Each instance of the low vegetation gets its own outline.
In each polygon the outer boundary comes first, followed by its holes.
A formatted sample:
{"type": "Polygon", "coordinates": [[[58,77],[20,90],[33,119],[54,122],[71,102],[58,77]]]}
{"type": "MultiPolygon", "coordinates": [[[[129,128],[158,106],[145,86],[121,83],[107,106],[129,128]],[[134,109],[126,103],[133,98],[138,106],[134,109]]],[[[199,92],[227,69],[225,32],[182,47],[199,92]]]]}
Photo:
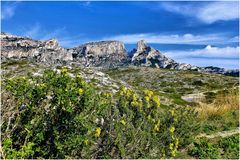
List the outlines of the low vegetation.
{"type": "Polygon", "coordinates": [[[197,158],[206,159],[214,159],[218,158],[225,159],[239,159],[239,134],[237,134],[230,137],[225,138],[221,139],[207,140],[209,139],[201,139],[197,141],[194,142],[193,145],[189,151],[189,154],[197,158]]]}
{"type": "Polygon", "coordinates": [[[22,61],[17,63],[12,62],[2,64],[2,75],[1,88],[2,119],[1,132],[2,140],[1,147],[2,159],[27,158],[149,158],[238,158],[239,135],[229,135],[225,137],[206,138],[222,131],[229,133],[239,127],[239,105],[238,78],[219,75],[202,73],[191,71],[179,71],[164,69],[157,69],[141,67],[132,67],[104,70],[102,74],[99,70],[68,65],[68,69],[61,66],[50,66],[22,61]],[[193,94],[203,95],[200,101],[187,101],[181,97],[193,94]]]}
{"type": "Polygon", "coordinates": [[[220,91],[214,95],[216,96],[215,97],[213,101],[209,103],[206,103],[210,101],[206,99],[205,102],[200,102],[198,106],[197,105],[196,110],[199,114],[198,115],[199,121],[203,122],[202,123],[202,131],[206,133],[213,133],[217,131],[221,131],[233,129],[238,127],[239,125],[239,93],[237,88],[226,90],[220,91]]]}
{"type": "Polygon", "coordinates": [[[177,150],[190,135],[185,134],[191,132],[193,124],[189,120],[193,119],[192,110],[180,111],[173,109],[165,111],[161,107],[159,96],[148,90],[144,90],[142,95],[138,95],[132,90],[122,87],[114,95],[107,92],[98,93],[91,84],[86,83],[80,76],[70,77],[66,69],[62,69],[61,74],[56,71],[46,70],[42,76],[32,76],[13,78],[8,80],[4,83],[4,87],[11,97],[15,104],[15,112],[13,112],[10,119],[4,121],[2,127],[3,147],[2,152],[3,158],[89,158],[160,158],[175,157],[177,150]],[[185,121],[181,120],[185,117],[185,121]],[[185,130],[181,130],[184,126],[185,130]]]}
{"type": "Polygon", "coordinates": [[[204,120],[205,119],[213,119],[216,117],[218,117],[223,115],[226,113],[240,109],[239,108],[239,93],[237,89],[233,89],[229,91],[227,90],[225,90],[222,94],[221,92],[216,95],[213,102],[211,103],[200,103],[199,108],[198,106],[197,110],[199,113],[199,117],[204,120]]]}

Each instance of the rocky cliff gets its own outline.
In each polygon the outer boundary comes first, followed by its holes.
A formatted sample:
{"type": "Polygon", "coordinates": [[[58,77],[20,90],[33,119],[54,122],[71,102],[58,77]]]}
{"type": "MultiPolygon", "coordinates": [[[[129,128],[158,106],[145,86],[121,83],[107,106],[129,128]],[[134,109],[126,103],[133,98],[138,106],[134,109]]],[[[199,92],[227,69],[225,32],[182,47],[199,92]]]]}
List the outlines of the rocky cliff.
{"type": "Polygon", "coordinates": [[[137,49],[134,49],[132,52],[133,56],[132,59],[132,63],[135,65],[139,65],[152,67],[163,68],[173,69],[188,70],[199,70],[199,67],[194,66],[189,64],[182,63],[178,63],[172,59],[167,57],[164,55],[159,51],[145,44],[144,40],[142,40],[137,43],[137,49]]]}
{"type": "Polygon", "coordinates": [[[103,41],[88,43],[79,46],[74,48],[67,49],[60,46],[57,40],[52,39],[45,41],[34,40],[26,37],[21,37],[12,35],[5,33],[1,33],[1,60],[4,61],[15,59],[15,60],[22,59],[26,59],[38,62],[54,64],[52,63],[75,63],[79,65],[90,67],[99,67],[108,68],[131,65],[151,67],[172,69],[181,70],[193,70],[214,73],[216,73],[234,76],[239,76],[239,70],[227,70],[222,68],[214,67],[199,67],[184,63],[179,63],[172,59],[166,56],[159,51],[149,46],[142,40],[137,43],[137,48],[132,50],[133,57],[128,56],[127,52],[123,43],[119,41],[103,41]]]}
{"type": "Polygon", "coordinates": [[[85,44],[75,48],[69,50],[73,56],[74,60],[83,64],[86,66],[108,67],[111,67],[122,66],[126,64],[128,60],[127,52],[123,43],[118,41],[101,41],[99,42],[94,42],[85,44]]]}
{"type": "Polygon", "coordinates": [[[26,59],[33,60],[39,62],[54,63],[72,61],[73,59],[71,54],[65,49],[59,46],[57,40],[53,39],[46,41],[41,41],[33,40],[29,38],[25,37],[19,37],[4,33],[1,33],[1,60],[4,61],[10,59],[26,59]]]}
{"type": "Polygon", "coordinates": [[[5,33],[1,33],[1,60],[4,61],[11,59],[26,59],[35,61],[39,62],[50,63],[63,63],[74,62],[79,63],[79,65],[87,66],[104,67],[112,67],[121,66],[125,64],[128,60],[127,52],[123,43],[118,41],[104,41],[89,43],[73,48],[69,49],[61,48],[57,40],[53,39],[46,41],[41,41],[33,40],[29,38],[25,37],[20,37],[12,35],[5,33]]]}

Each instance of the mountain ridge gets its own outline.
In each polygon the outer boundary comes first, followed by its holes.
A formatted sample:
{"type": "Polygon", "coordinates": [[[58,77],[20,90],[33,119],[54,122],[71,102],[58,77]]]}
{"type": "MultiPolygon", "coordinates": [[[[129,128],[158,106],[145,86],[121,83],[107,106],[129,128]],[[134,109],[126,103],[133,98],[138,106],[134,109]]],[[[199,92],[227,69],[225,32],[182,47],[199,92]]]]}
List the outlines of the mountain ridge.
{"type": "Polygon", "coordinates": [[[208,67],[200,67],[185,63],[179,63],[172,59],[166,56],[158,50],[152,47],[147,45],[144,40],[140,40],[137,44],[137,48],[135,48],[131,51],[132,57],[128,55],[127,51],[123,42],[114,40],[106,41],[91,42],[80,45],[76,47],[70,48],[65,48],[61,47],[56,39],[52,39],[44,41],[34,40],[28,37],[24,37],[12,35],[8,33],[1,32],[1,61],[25,59],[30,60],[42,63],[64,63],[62,64],[71,63],[76,63],[82,66],[91,67],[95,67],[112,68],[131,65],[138,66],[143,66],[157,68],[161,68],[181,70],[193,70],[203,72],[215,73],[220,74],[234,76],[239,76],[239,69],[229,70],[222,68],[210,66],[208,67]]]}

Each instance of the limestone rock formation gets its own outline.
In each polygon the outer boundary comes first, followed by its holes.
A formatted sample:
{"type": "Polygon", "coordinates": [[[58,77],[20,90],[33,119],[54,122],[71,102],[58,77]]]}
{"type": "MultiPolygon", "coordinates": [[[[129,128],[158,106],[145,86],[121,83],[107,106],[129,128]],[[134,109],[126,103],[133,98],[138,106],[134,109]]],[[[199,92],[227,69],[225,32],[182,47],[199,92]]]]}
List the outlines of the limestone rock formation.
{"type": "Polygon", "coordinates": [[[119,41],[103,41],[87,43],[74,48],[67,49],[61,47],[56,39],[52,39],[45,41],[34,40],[26,37],[21,37],[2,32],[0,36],[1,40],[1,62],[14,59],[16,60],[23,59],[31,60],[37,62],[53,64],[54,63],[72,63],[83,66],[92,67],[99,67],[108,68],[124,66],[131,65],[152,67],[182,70],[193,70],[212,73],[225,74],[223,75],[239,76],[239,70],[227,70],[222,68],[214,67],[199,67],[184,63],[178,63],[174,60],[164,55],[159,51],[149,46],[142,40],[137,43],[137,48],[132,51],[133,56],[132,58],[128,55],[123,43],[119,41]]]}
{"type": "Polygon", "coordinates": [[[85,44],[80,46],[73,49],[71,49],[71,52],[76,61],[80,61],[80,62],[85,64],[85,66],[91,66],[112,67],[126,65],[126,64],[128,60],[127,52],[123,43],[118,41],[102,41],[98,42],[94,42],[85,44]]]}
{"type": "Polygon", "coordinates": [[[58,41],[53,39],[51,40],[45,41],[41,41],[33,40],[29,38],[25,37],[21,37],[15,36],[5,33],[1,33],[1,60],[4,61],[10,59],[24,59],[33,60],[38,62],[55,63],[69,61],[73,60],[72,55],[67,52],[67,50],[59,46],[58,41]]]}
{"type": "Polygon", "coordinates": [[[239,77],[239,70],[237,69],[228,69],[216,67],[210,66],[206,67],[202,67],[201,69],[203,69],[200,71],[208,72],[210,73],[221,74],[229,76],[239,77]]]}
{"type": "Polygon", "coordinates": [[[178,63],[172,59],[167,57],[157,50],[151,47],[146,45],[143,40],[142,40],[137,43],[137,49],[135,49],[131,52],[133,53],[132,62],[134,65],[138,65],[154,67],[161,68],[175,69],[184,70],[198,69],[198,67],[190,65],[191,64],[182,64],[178,63]]]}

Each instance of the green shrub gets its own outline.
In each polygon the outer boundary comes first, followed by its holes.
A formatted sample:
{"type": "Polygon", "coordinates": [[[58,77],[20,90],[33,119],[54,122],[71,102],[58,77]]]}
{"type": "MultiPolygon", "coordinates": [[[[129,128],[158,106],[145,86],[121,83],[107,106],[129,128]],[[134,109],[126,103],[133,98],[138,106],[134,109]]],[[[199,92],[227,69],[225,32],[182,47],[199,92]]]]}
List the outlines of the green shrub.
{"type": "Polygon", "coordinates": [[[219,142],[219,147],[221,147],[224,153],[223,156],[223,158],[230,159],[238,159],[239,157],[239,134],[235,135],[234,135],[230,137],[221,139],[219,142]]]}
{"type": "Polygon", "coordinates": [[[149,158],[174,157],[179,146],[179,141],[183,141],[178,137],[179,131],[179,127],[186,125],[178,119],[177,111],[171,110],[167,112],[163,112],[160,105],[160,98],[151,91],[145,90],[143,95],[139,96],[133,91],[124,87],[120,88],[119,92],[113,95],[110,93],[98,93],[91,84],[87,84],[79,75],[74,78],[69,76],[66,69],[62,69],[61,74],[51,70],[46,70],[42,76],[32,77],[23,77],[7,80],[5,88],[11,93],[16,102],[17,106],[16,115],[9,130],[2,130],[3,134],[3,157],[6,158],[149,158]]]}
{"type": "Polygon", "coordinates": [[[208,142],[207,141],[203,139],[204,140],[200,140],[196,142],[194,142],[194,146],[190,152],[190,155],[194,156],[201,159],[205,158],[206,159],[213,159],[220,158],[221,152],[220,148],[218,148],[218,146],[208,142]]]}
{"type": "Polygon", "coordinates": [[[220,138],[210,139],[205,139],[197,140],[197,141],[193,143],[193,147],[189,150],[190,155],[194,156],[197,158],[203,158],[205,159],[210,158],[214,159],[218,158],[227,159],[239,159],[239,134],[234,135],[229,137],[218,139],[220,138]]]}
{"type": "Polygon", "coordinates": [[[177,137],[179,137],[179,140],[182,147],[184,147],[190,144],[194,141],[196,134],[197,136],[200,132],[200,124],[198,121],[197,117],[197,113],[193,108],[189,107],[180,107],[175,110],[175,113],[178,120],[176,124],[175,123],[176,133],[177,137]]]}

